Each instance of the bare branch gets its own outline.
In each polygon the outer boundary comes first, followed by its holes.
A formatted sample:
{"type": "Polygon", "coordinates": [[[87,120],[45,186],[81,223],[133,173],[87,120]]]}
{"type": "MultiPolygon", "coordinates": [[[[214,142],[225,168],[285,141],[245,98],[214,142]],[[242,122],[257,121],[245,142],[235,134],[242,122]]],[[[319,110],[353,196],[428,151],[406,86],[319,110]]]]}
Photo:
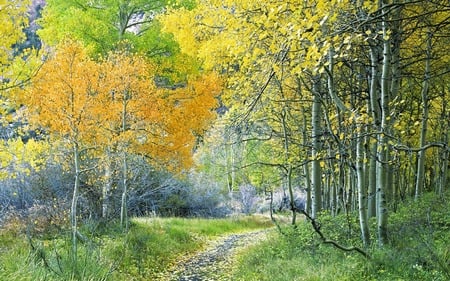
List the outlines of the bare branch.
{"type": "Polygon", "coordinates": [[[446,148],[446,145],[443,143],[430,143],[418,148],[407,147],[409,146],[403,145],[399,145],[392,147],[395,149],[399,151],[418,152],[426,150],[430,148],[437,147],[442,148],[446,148]]]}
{"type": "Polygon", "coordinates": [[[362,255],[366,258],[369,259],[371,258],[369,254],[360,248],[355,246],[347,247],[344,246],[333,240],[330,240],[326,238],[320,229],[320,224],[305,211],[303,210],[299,210],[302,214],[306,216],[306,217],[311,223],[315,232],[317,233],[324,244],[330,244],[339,249],[343,251],[348,252],[355,251],[362,255]]]}

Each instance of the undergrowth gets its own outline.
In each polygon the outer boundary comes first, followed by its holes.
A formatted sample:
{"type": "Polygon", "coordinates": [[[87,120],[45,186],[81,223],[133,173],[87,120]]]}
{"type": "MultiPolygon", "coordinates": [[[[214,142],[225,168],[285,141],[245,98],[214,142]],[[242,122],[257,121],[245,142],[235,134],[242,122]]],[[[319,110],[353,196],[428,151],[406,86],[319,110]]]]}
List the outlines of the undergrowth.
{"type": "MultiPolygon", "coordinates": [[[[376,223],[373,218],[371,222],[372,246],[364,249],[372,256],[368,259],[355,252],[344,252],[329,245],[322,244],[308,222],[299,222],[296,229],[288,225],[283,228],[283,234],[276,234],[267,241],[250,249],[240,256],[239,266],[235,269],[233,280],[269,280],[273,281],[298,280],[387,280],[433,280],[437,281],[450,280],[450,213],[449,196],[441,199],[433,194],[426,194],[418,201],[405,202],[395,213],[390,213],[389,228],[390,244],[381,248],[376,245],[376,223]]],[[[332,239],[343,245],[362,247],[359,236],[357,215],[353,214],[349,217],[342,216],[332,217],[323,213],[319,219],[321,226],[321,230],[328,239],[332,239]]]]}
{"type": "Polygon", "coordinates": [[[237,232],[272,226],[267,218],[257,217],[238,217],[240,218],[216,219],[151,218],[139,218],[133,219],[128,233],[123,233],[117,223],[88,222],[81,227],[80,231],[84,236],[78,247],[78,257],[76,263],[72,259],[70,237],[69,233],[33,236],[25,233],[18,233],[10,230],[6,231],[0,231],[0,280],[131,280],[155,280],[173,263],[180,257],[195,251],[203,247],[205,241],[215,236],[230,232],[237,232]]]}
{"type": "MultiPolygon", "coordinates": [[[[14,231],[10,228],[0,232],[0,280],[156,280],[181,256],[185,256],[202,248],[209,238],[230,232],[236,232],[272,226],[268,218],[251,216],[221,219],[145,218],[132,219],[128,233],[123,233],[118,224],[93,221],[86,222],[79,231],[86,237],[80,241],[77,263],[71,260],[70,236],[67,229],[59,233],[51,232],[45,235],[14,231]]],[[[288,225],[282,227],[283,234],[273,233],[267,241],[253,247],[241,254],[231,280],[258,281],[325,280],[450,280],[450,195],[443,198],[427,193],[418,201],[403,202],[396,212],[391,212],[389,218],[389,243],[381,248],[376,245],[376,220],[371,219],[372,246],[363,249],[371,256],[366,258],[355,252],[344,252],[330,245],[322,243],[308,222],[299,220],[296,229],[288,225]]],[[[363,247],[360,240],[357,214],[334,216],[321,214],[318,219],[323,234],[341,245],[363,247]]]]}

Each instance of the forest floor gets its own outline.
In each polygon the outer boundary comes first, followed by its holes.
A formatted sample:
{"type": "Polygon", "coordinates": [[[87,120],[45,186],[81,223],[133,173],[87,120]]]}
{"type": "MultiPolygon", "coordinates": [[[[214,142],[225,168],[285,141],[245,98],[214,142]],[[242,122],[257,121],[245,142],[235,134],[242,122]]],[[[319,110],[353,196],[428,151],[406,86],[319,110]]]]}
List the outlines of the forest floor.
{"type": "Polygon", "coordinates": [[[248,232],[223,235],[216,239],[207,243],[206,248],[197,253],[192,256],[186,257],[181,257],[178,262],[164,273],[160,280],[185,281],[233,280],[231,274],[239,253],[250,246],[255,245],[267,239],[270,228],[264,230],[260,230],[248,232]]]}

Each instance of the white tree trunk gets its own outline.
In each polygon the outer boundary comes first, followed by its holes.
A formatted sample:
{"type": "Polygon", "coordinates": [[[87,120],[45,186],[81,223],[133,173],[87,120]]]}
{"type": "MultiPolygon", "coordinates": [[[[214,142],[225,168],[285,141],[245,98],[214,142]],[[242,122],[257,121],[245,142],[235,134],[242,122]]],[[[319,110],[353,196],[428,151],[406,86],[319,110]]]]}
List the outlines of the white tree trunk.
{"type": "Polygon", "coordinates": [[[356,147],[356,169],[357,179],[358,201],[358,206],[360,226],[361,236],[363,243],[366,247],[370,245],[370,237],[368,221],[367,198],[367,192],[365,176],[364,169],[364,150],[363,148],[364,144],[364,140],[362,126],[361,124],[358,124],[357,130],[356,147]]]}
{"type": "MultiPolygon", "coordinates": [[[[312,203],[311,196],[312,198],[311,191],[311,179],[309,165],[304,165],[303,167],[305,179],[306,200],[305,205],[305,211],[309,214],[311,214],[311,209],[312,203]]],[[[303,118],[303,126],[302,130],[303,134],[303,146],[306,147],[308,146],[307,127],[307,121],[305,117],[306,115],[303,107],[301,107],[301,111],[303,118]]],[[[310,155],[306,155],[307,158],[310,155]]]]}
{"type": "MultiPolygon", "coordinates": [[[[380,123],[380,114],[378,84],[379,82],[378,60],[379,48],[375,45],[370,47],[371,72],[370,81],[370,94],[369,107],[374,124],[374,128],[379,128],[380,123]]],[[[368,164],[368,194],[369,192],[368,201],[368,217],[376,217],[376,207],[377,165],[377,161],[378,139],[372,139],[369,143],[369,150],[370,156],[368,164]]]]}
{"type": "MultiPolygon", "coordinates": [[[[428,123],[429,106],[429,102],[428,95],[430,74],[431,62],[432,35],[430,31],[427,40],[427,45],[425,67],[425,73],[422,88],[421,94],[422,100],[422,112],[421,131],[420,138],[419,147],[424,147],[426,143],[426,139],[428,123]]],[[[416,200],[421,196],[424,184],[425,166],[425,159],[426,151],[427,150],[423,149],[418,152],[417,171],[415,189],[415,198],[416,200]]]]}
{"type": "Polygon", "coordinates": [[[70,218],[72,233],[72,253],[73,271],[76,271],[77,261],[77,235],[78,231],[77,226],[77,208],[78,196],[80,181],[80,173],[81,175],[80,162],[79,147],[77,142],[74,140],[73,147],[74,166],[75,172],[74,183],[72,199],[71,206],[70,218]]]}
{"type": "Polygon", "coordinates": [[[128,230],[127,203],[128,181],[128,169],[127,154],[125,149],[122,154],[123,159],[122,160],[122,184],[123,186],[121,200],[121,206],[120,221],[122,228],[126,231],[128,230]]]}
{"type": "Polygon", "coordinates": [[[296,224],[296,214],[297,210],[296,210],[294,193],[292,183],[292,171],[293,169],[289,159],[289,146],[288,131],[286,119],[287,115],[286,110],[284,107],[281,113],[284,144],[284,154],[285,159],[284,160],[284,164],[286,169],[286,173],[285,178],[289,195],[290,201],[290,205],[292,213],[292,219],[291,224],[294,225],[296,224]]]}
{"type": "MultiPolygon", "coordinates": [[[[122,142],[122,191],[121,202],[120,221],[121,227],[126,231],[128,230],[127,203],[128,181],[128,174],[127,151],[127,144],[122,142]]],[[[121,132],[123,135],[127,129],[127,113],[128,97],[128,93],[123,93],[122,121],[122,125],[121,132]]]]}
{"type": "Polygon", "coordinates": [[[321,136],[322,132],[321,123],[321,101],[319,91],[319,84],[320,82],[318,78],[314,79],[313,92],[312,119],[312,175],[311,179],[312,195],[312,203],[311,214],[312,218],[317,218],[317,214],[321,211],[322,197],[321,198],[322,188],[322,175],[320,163],[320,155],[319,153],[321,149],[321,136]]]}
{"type": "Polygon", "coordinates": [[[387,243],[387,231],[388,213],[386,195],[388,191],[387,171],[388,169],[389,155],[387,152],[388,142],[388,138],[386,134],[388,132],[389,124],[389,108],[390,96],[389,92],[390,86],[389,82],[391,78],[391,42],[387,20],[385,18],[382,23],[383,41],[383,64],[381,78],[381,122],[379,138],[379,144],[377,152],[378,163],[377,168],[377,177],[378,181],[377,186],[377,222],[378,242],[381,247],[387,243]]]}
{"type": "Polygon", "coordinates": [[[444,144],[443,150],[441,154],[441,158],[442,160],[440,166],[440,177],[438,195],[443,196],[447,186],[448,170],[450,154],[449,148],[450,130],[449,131],[450,125],[450,114],[447,112],[448,108],[448,100],[444,100],[442,107],[442,116],[441,120],[446,120],[442,125],[442,141],[444,144]]]}
{"type": "Polygon", "coordinates": [[[110,195],[112,187],[112,167],[111,153],[108,147],[106,154],[106,158],[105,169],[104,174],[105,178],[102,190],[102,218],[107,219],[109,215],[110,201],[110,195]]]}

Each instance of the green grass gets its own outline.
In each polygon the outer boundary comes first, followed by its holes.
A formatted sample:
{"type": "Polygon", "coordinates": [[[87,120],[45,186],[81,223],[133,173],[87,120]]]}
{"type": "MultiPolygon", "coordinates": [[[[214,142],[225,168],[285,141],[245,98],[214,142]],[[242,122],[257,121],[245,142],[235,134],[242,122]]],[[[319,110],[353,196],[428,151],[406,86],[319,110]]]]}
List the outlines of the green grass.
{"type": "Polygon", "coordinates": [[[89,222],[81,227],[81,232],[88,237],[88,241],[79,245],[78,250],[78,259],[76,265],[71,258],[70,236],[66,233],[51,237],[33,238],[33,250],[24,235],[11,232],[0,232],[0,280],[155,280],[181,256],[185,256],[202,248],[207,240],[212,239],[216,236],[231,232],[241,232],[261,228],[272,227],[270,220],[264,217],[247,216],[224,219],[194,219],[172,218],[138,218],[132,219],[130,228],[127,234],[122,233],[116,224],[107,225],[95,222],[89,222]]]}
{"type": "MultiPolygon", "coordinates": [[[[302,280],[309,281],[318,280],[323,281],[330,280],[432,280],[437,281],[450,280],[450,196],[444,199],[439,198],[432,194],[427,194],[418,202],[407,202],[396,212],[390,214],[389,230],[390,234],[390,244],[382,248],[373,245],[367,250],[372,258],[367,259],[356,253],[345,253],[329,245],[321,244],[309,223],[300,222],[296,231],[286,225],[284,229],[285,235],[275,234],[266,242],[250,249],[241,255],[239,264],[235,270],[233,280],[260,280],[283,281],[302,280]]],[[[349,223],[344,216],[332,218],[326,214],[319,219],[322,224],[321,230],[327,237],[335,240],[344,245],[353,245],[361,247],[356,216],[351,218],[349,223]]],[[[372,235],[375,236],[375,221],[372,221],[372,235]]]]}
{"type": "MultiPolygon", "coordinates": [[[[433,280],[437,281],[450,280],[450,195],[443,199],[427,193],[419,202],[404,202],[398,210],[390,213],[389,222],[390,244],[382,248],[372,245],[367,251],[371,256],[371,260],[353,252],[343,252],[329,245],[321,244],[309,223],[300,221],[296,230],[287,224],[283,227],[284,235],[273,233],[267,241],[255,246],[240,254],[239,261],[233,271],[231,280],[255,281],[332,280],[433,280]]],[[[88,241],[79,245],[78,260],[75,265],[70,258],[70,241],[68,233],[36,236],[33,240],[34,250],[30,247],[25,235],[7,231],[0,231],[0,280],[157,280],[162,273],[181,257],[184,257],[204,247],[205,242],[219,235],[232,232],[239,232],[273,226],[266,217],[250,216],[221,219],[145,218],[132,219],[129,232],[125,235],[116,224],[106,224],[93,221],[85,224],[81,228],[81,232],[88,237],[88,241]]],[[[344,216],[332,217],[323,213],[319,219],[322,231],[327,237],[347,246],[352,245],[362,247],[359,236],[357,215],[353,213],[348,219],[344,216]]],[[[375,221],[371,220],[371,234],[375,236],[375,221]]]]}

